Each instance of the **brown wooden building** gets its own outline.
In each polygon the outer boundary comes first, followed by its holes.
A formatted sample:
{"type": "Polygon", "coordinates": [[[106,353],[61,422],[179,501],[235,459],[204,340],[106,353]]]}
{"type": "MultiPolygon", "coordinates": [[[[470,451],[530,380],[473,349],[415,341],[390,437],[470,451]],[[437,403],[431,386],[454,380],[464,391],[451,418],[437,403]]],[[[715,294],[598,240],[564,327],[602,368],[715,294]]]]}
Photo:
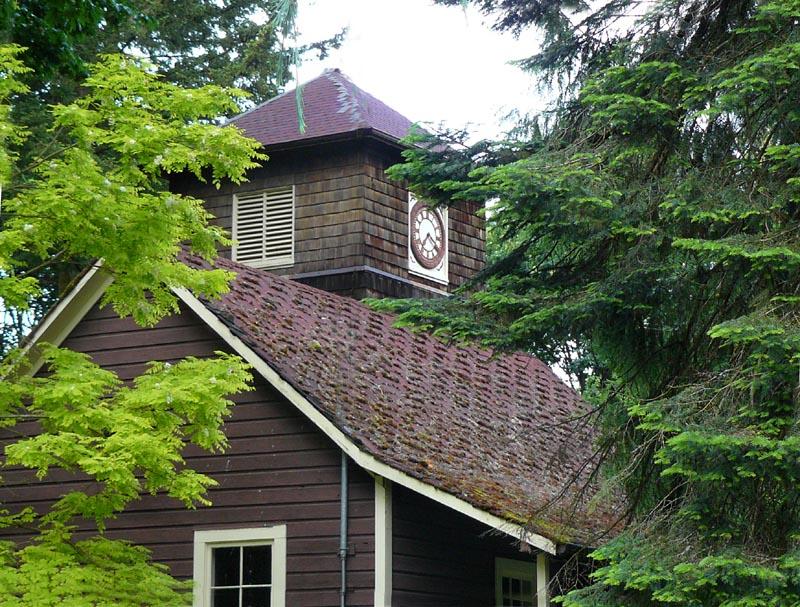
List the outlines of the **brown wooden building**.
{"type": "MultiPolygon", "coordinates": [[[[375,312],[353,299],[365,296],[445,296],[483,265],[484,227],[473,206],[441,212],[417,204],[403,187],[385,178],[384,169],[397,161],[410,122],[333,71],[305,85],[306,133],[297,132],[294,95],[288,92],[233,121],[262,142],[272,159],[245,185],[212,190],[186,180],[175,180],[175,188],[204,198],[221,223],[233,230],[237,243],[217,263],[238,273],[230,293],[219,301],[205,301],[180,290],[181,310],[152,328],[140,328],[96,303],[111,281],[101,270],[91,270],[35,331],[31,344],[41,339],[90,354],[95,361],[126,379],[139,375],[147,361],[209,355],[218,350],[238,353],[254,367],[257,390],[240,396],[225,430],[231,444],[225,455],[187,452],[188,465],[215,478],[220,486],[210,491],[211,507],[190,511],[164,497],[147,496],[113,522],[108,533],[146,546],[178,576],[196,580],[196,607],[259,606],[433,606],[548,605],[547,582],[570,546],[585,545],[613,519],[612,511],[562,489],[587,478],[593,433],[574,419],[584,409],[579,397],[538,360],[525,354],[496,355],[482,349],[445,345],[432,337],[393,327],[392,317],[375,312]],[[247,579],[245,562],[270,563],[260,579],[247,579]]],[[[24,472],[9,471],[0,490],[0,503],[10,509],[54,499],[74,482],[66,473],[35,482],[24,472]]]]}
{"type": "Polygon", "coordinates": [[[409,212],[414,200],[402,183],[392,182],[385,174],[385,168],[402,161],[400,141],[413,125],[409,120],[359,88],[337,70],[331,70],[303,86],[305,133],[299,131],[295,92],[290,91],[230,121],[263,144],[270,159],[241,186],[203,186],[192,177],[174,179],[173,189],[206,200],[209,209],[239,242],[234,259],[323,289],[359,298],[370,296],[415,297],[439,296],[451,292],[484,266],[485,232],[479,205],[467,203],[431,214],[445,227],[443,255],[431,269],[417,263],[409,239],[409,212]]]}

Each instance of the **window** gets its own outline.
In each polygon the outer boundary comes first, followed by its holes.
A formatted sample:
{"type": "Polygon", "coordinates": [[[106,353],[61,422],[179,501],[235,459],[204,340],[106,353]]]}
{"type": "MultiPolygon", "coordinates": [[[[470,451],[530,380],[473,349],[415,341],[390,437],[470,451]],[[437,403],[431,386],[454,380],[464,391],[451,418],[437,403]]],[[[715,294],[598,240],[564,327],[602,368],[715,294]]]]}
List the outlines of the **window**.
{"type": "Polygon", "coordinates": [[[294,224],[295,220],[294,203],[294,186],[281,188],[234,195],[232,235],[235,242],[232,254],[233,259],[242,263],[256,267],[282,267],[294,265],[294,224]]]}
{"type": "Polygon", "coordinates": [[[495,588],[496,606],[501,607],[537,607],[537,585],[536,581],[537,569],[537,563],[501,558],[495,558],[495,588]]]}
{"type": "Polygon", "coordinates": [[[277,527],[205,531],[196,531],[194,538],[194,557],[195,607],[285,607],[286,526],[282,525],[277,527]]]}

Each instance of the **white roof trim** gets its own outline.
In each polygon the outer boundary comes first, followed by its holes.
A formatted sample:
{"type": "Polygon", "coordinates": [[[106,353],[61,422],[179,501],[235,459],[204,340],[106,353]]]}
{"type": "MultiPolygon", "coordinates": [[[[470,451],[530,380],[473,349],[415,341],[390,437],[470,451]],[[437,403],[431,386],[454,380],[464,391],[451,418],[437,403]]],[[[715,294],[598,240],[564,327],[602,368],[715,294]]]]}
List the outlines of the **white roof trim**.
{"type": "Polygon", "coordinates": [[[502,532],[506,533],[532,546],[552,555],[557,554],[557,546],[553,541],[490,513],[486,512],[459,498],[419,480],[380,461],[372,455],[362,451],[308,400],[286,381],[256,353],[239,338],[200,301],[185,289],[174,289],[179,298],[213,330],[240,356],[245,360],[279,392],[294,405],[357,464],[366,470],[407,488],[502,532]]]}
{"type": "MultiPolygon", "coordinates": [[[[365,470],[398,484],[547,553],[557,555],[557,544],[545,537],[478,508],[464,500],[423,482],[380,461],[372,455],[362,451],[309,401],[286,381],[222,322],[198,299],[187,289],[174,289],[175,294],[208,326],[280,393],[296,407],[356,463],[365,470]]],[[[22,352],[32,351],[30,373],[35,374],[43,363],[33,348],[37,342],[44,341],[59,346],[79,322],[95,304],[113,281],[113,277],[96,264],[81,279],[74,289],[51,311],[34,331],[22,352]]]]}
{"type": "Polygon", "coordinates": [[[30,353],[30,367],[27,372],[34,375],[41,367],[43,362],[35,346],[39,342],[47,342],[59,347],[62,343],[79,322],[97,302],[113,280],[112,276],[103,270],[100,263],[96,263],[83,275],[76,286],[47,314],[43,320],[30,335],[22,349],[22,355],[30,353]]]}

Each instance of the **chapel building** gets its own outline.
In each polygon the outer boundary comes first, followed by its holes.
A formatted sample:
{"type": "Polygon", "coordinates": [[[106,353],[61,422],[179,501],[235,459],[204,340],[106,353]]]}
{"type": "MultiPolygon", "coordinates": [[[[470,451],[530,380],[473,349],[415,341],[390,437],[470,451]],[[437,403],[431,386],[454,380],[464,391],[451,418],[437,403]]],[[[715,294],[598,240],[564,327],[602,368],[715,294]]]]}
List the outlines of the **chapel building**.
{"type": "Polygon", "coordinates": [[[388,179],[384,170],[402,161],[403,139],[412,127],[411,121],[358,87],[338,70],[330,70],[301,87],[305,132],[300,131],[295,90],[288,91],[229,121],[262,144],[270,159],[249,175],[249,181],[240,185],[228,184],[219,189],[199,184],[192,176],[173,180],[174,190],[204,199],[209,209],[237,242],[232,251],[226,251],[234,260],[326,290],[360,299],[367,297],[431,297],[447,295],[481,270],[485,259],[485,230],[479,204],[466,202],[447,209],[431,209],[399,183],[388,179]]]}
{"type": "MultiPolygon", "coordinates": [[[[194,607],[432,607],[549,606],[552,580],[578,548],[589,547],[619,519],[620,507],[593,484],[595,430],[586,422],[587,405],[541,361],[525,353],[497,353],[479,347],[444,343],[432,336],[396,327],[393,316],[374,311],[357,300],[366,297],[446,297],[485,266],[485,228],[478,203],[432,210],[384,173],[399,160],[411,122],[333,69],[304,85],[302,99],[306,128],[300,133],[294,90],[279,96],[230,121],[262,144],[270,159],[244,183],[213,188],[184,175],[171,180],[174,191],[201,197],[220,224],[231,230],[235,243],[213,264],[236,273],[230,292],[216,301],[178,289],[180,310],[153,327],[143,328],[98,303],[113,278],[94,266],[47,316],[27,341],[35,373],[42,371],[35,344],[42,341],[78,350],[127,381],[141,374],[151,360],[170,361],[222,351],[238,354],[252,366],[255,390],[236,396],[231,417],[224,423],[229,449],[212,455],[192,446],[185,453],[187,465],[220,483],[209,491],[210,506],[189,510],[164,495],[145,496],[109,524],[107,535],[143,545],[177,577],[195,580],[194,607]]],[[[69,490],[85,490],[86,480],[56,470],[43,480],[25,470],[10,470],[0,486],[0,505],[14,512],[33,502],[44,507],[69,490]]],[[[0,537],[25,537],[27,530],[4,530],[0,537]]],[[[183,261],[195,268],[209,265],[188,255],[183,261]]],[[[0,442],[14,438],[0,429],[0,442]]]]}

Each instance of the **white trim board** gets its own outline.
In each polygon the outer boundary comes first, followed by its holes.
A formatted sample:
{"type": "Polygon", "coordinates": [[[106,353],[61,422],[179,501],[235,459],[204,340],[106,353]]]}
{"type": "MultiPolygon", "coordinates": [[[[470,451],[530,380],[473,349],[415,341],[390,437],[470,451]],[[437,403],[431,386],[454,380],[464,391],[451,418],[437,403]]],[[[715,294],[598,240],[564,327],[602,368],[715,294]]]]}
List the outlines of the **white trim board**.
{"type": "Polygon", "coordinates": [[[392,607],[392,585],[393,563],[392,558],[393,552],[392,545],[393,523],[392,512],[392,491],[391,482],[381,477],[374,477],[374,484],[375,495],[374,500],[375,509],[374,514],[375,531],[374,535],[375,555],[374,563],[375,569],[374,607],[392,607]]]}
{"type": "Polygon", "coordinates": [[[537,582],[536,591],[537,607],[549,607],[549,586],[550,582],[549,575],[549,559],[545,554],[537,553],[536,568],[537,573],[536,578],[537,582]]]}
{"type": "MultiPolygon", "coordinates": [[[[180,288],[174,290],[175,294],[212,330],[323,432],[357,464],[365,470],[413,491],[551,555],[557,555],[557,544],[549,539],[474,506],[462,499],[421,481],[380,461],[370,454],[363,452],[309,401],[285,380],[211,312],[204,304],[187,290],[180,288]]],[[[38,341],[43,340],[59,346],[77,324],[100,298],[114,278],[96,266],[89,270],[74,289],[53,310],[33,333],[24,350],[29,351],[38,341]]],[[[34,355],[30,374],[34,373],[41,367],[42,361],[34,355]]]]}
{"type": "Polygon", "coordinates": [[[27,371],[30,375],[34,375],[41,367],[44,362],[34,346],[40,341],[59,346],[80,321],[99,300],[107,288],[113,281],[113,277],[104,270],[99,262],[91,267],[81,278],[78,283],[45,317],[29,336],[21,351],[22,355],[30,354],[30,365],[27,371]]]}
{"type": "Polygon", "coordinates": [[[213,330],[240,356],[249,364],[280,393],[295,406],[355,462],[366,470],[420,494],[530,545],[554,556],[557,552],[556,542],[478,508],[459,498],[421,481],[380,461],[370,454],[363,452],[309,401],[284,379],[257,354],[238,337],[203,304],[186,289],[174,289],[179,298],[213,330]]]}

